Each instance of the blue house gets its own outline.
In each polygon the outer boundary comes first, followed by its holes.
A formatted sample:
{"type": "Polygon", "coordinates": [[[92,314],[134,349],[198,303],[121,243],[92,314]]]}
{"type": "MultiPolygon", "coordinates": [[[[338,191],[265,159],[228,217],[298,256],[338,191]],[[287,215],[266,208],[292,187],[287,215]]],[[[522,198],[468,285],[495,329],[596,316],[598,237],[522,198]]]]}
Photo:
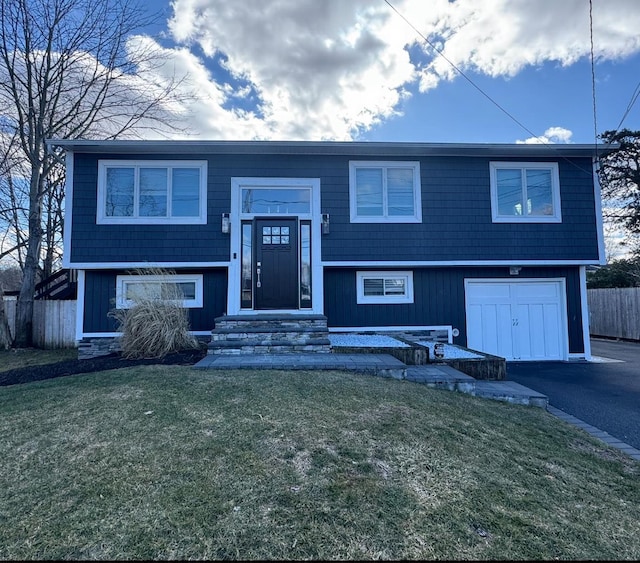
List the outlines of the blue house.
{"type": "Polygon", "coordinates": [[[66,150],[67,175],[64,267],[78,270],[77,340],[115,337],[117,333],[109,309],[131,306],[131,291],[142,282],[162,283],[137,271],[150,266],[171,268],[182,291],[194,334],[209,336],[219,319],[257,319],[262,317],[325,318],[329,331],[444,331],[450,342],[514,360],[563,360],[590,357],[586,287],[586,266],[605,263],[599,188],[594,172],[595,146],[325,142],[129,141],[56,140],[50,143],[66,150]]]}

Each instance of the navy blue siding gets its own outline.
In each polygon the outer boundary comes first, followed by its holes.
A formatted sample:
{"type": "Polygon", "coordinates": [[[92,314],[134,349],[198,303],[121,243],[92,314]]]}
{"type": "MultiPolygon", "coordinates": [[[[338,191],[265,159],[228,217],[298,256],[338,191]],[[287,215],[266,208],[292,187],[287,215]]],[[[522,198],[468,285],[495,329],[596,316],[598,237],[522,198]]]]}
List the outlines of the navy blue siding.
{"type": "MultiPolygon", "coordinates": [[[[207,209],[208,219],[206,225],[96,225],[98,155],[75,155],[74,160],[71,262],[83,263],[128,262],[136,263],[149,262],[216,262],[229,260],[229,236],[220,232],[221,213],[230,211],[230,185],[229,178],[221,185],[214,166],[208,166],[208,201],[207,209]]],[[[161,157],[146,155],[137,160],[180,160],[170,155],[161,157]]],[[[122,160],[137,158],[131,155],[108,155],[108,159],[122,160]]],[[[194,154],[187,160],[207,160],[207,156],[194,154]]]]}
{"type": "MultiPolygon", "coordinates": [[[[108,312],[115,308],[116,286],[116,275],[128,273],[126,271],[87,271],[85,277],[84,317],[83,322],[84,332],[89,333],[112,332],[116,331],[116,324],[113,318],[108,317],[108,312]]],[[[198,331],[208,331],[214,327],[214,318],[226,312],[227,286],[227,269],[210,269],[203,272],[199,271],[196,273],[204,273],[203,280],[204,285],[203,308],[188,309],[191,330],[198,331]]],[[[181,270],[176,273],[194,273],[194,270],[181,270]]]]}
{"type": "MultiPolygon", "coordinates": [[[[489,157],[427,157],[419,159],[421,168],[423,224],[351,224],[349,214],[349,160],[362,160],[354,155],[192,155],[191,159],[208,160],[208,225],[96,225],[97,155],[75,154],[71,262],[229,261],[229,236],[220,233],[220,213],[230,211],[230,179],[235,176],[264,177],[301,177],[320,178],[321,184],[322,212],[331,214],[331,233],[322,237],[322,257],[324,261],[395,260],[409,261],[564,260],[598,261],[596,216],[590,159],[559,159],[562,212],[562,224],[540,224],[492,223],[489,176],[489,157]]],[[[114,159],[125,159],[128,155],[108,155],[114,159]]],[[[171,155],[162,155],[167,159],[176,159],[171,155]]]]}
{"type": "MultiPolygon", "coordinates": [[[[590,163],[588,159],[565,160],[559,161],[562,215],[562,224],[492,223],[489,168],[490,158],[426,158],[421,161],[423,224],[349,224],[348,177],[322,182],[323,211],[331,214],[331,233],[323,238],[323,259],[329,261],[375,260],[432,261],[516,260],[596,260],[598,255],[595,204],[590,163]]],[[[343,173],[348,176],[345,163],[343,173]]]]}
{"type": "Polygon", "coordinates": [[[330,327],[434,326],[449,325],[460,330],[460,334],[453,342],[464,346],[467,342],[465,310],[464,280],[476,278],[512,278],[515,282],[519,278],[566,278],[569,353],[584,353],[582,329],[579,268],[522,268],[519,277],[510,277],[508,268],[461,268],[425,268],[413,269],[414,304],[374,305],[357,305],[356,269],[344,268],[325,269],[324,281],[325,289],[325,312],[330,327]]]}

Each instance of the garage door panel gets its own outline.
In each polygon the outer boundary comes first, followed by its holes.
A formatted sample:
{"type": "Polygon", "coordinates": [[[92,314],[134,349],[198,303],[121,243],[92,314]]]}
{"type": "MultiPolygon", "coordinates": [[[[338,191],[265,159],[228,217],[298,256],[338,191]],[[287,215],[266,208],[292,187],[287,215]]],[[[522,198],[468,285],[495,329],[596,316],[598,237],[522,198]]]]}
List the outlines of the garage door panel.
{"type": "Polygon", "coordinates": [[[565,359],[565,339],[563,335],[566,329],[562,305],[562,284],[556,281],[497,282],[491,281],[469,281],[466,286],[468,347],[514,360],[558,360],[565,359]]]}
{"type": "Polygon", "coordinates": [[[495,303],[501,302],[508,303],[512,300],[510,284],[498,283],[492,284],[490,283],[486,284],[469,284],[467,291],[467,298],[473,300],[474,302],[495,303]]]}
{"type": "Polygon", "coordinates": [[[470,349],[481,350],[487,353],[495,355],[503,355],[505,351],[511,350],[512,344],[511,333],[502,330],[502,326],[511,322],[511,313],[509,304],[485,305],[479,305],[469,305],[467,316],[467,323],[469,327],[475,327],[469,333],[467,344],[470,349]]]}
{"type": "Polygon", "coordinates": [[[528,283],[516,284],[513,288],[513,294],[517,302],[518,301],[523,301],[527,303],[546,302],[555,302],[559,299],[558,284],[554,282],[543,282],[539,283],[528,283]]]}
{"type": "Polygon", "coordinates": [[[489,352],[498,356],[505,357],[505,354],[510,354],[513,347],[513,342],[512,331],[508,330],[503,330],[502,327],[509,326],[512,324],[511,306],[508,304],[500,304],[498,307],[497,323],[496,327],[497,337],[497,343],[496,352],[489,352]]]}
{"type": "Polygon", "coordinates": [[[559,359],[563,359],[563,352],[560,345],[563,339],[560,331],[562,326],[562,315],[558,304],[545,304],[543,308],[544,315],[545,339],[545,348],[546,356],[559,359]]]}

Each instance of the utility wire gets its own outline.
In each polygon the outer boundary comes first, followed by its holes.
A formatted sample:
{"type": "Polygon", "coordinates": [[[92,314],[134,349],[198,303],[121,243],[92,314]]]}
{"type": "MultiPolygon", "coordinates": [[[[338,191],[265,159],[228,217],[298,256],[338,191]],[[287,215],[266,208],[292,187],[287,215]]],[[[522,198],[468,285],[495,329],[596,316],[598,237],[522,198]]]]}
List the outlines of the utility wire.
{"type": "MultiPolygon", "coordinates": [[[[391,4],[389,0],[384,0],[387,5],[414,30],[416,34],[452,67],[459,74],[464,78],[478,91],[501,111],[524,130],[539,140],[541,144],[548,146],[554,150],[558,150],[554,143],[549,143],[542,137],[534,133],[513,115],[503,107],[479,86],[445,55],[442,49],[440,49],[421,32],[401,13],[391,4]]],[[[592,86],[594,109],[594,129],[596,132],[596,156],[597,154],[597,127],[595,123],[595,73],[593,59],[593,41],[591,33],[592,86]]],[[[561,157],[578,169],[591,175],[593,171],[587,171],[566,157],[561,157]]],[[[590,1],[590,29],[592,30],[591,0],[590,1]]]]}
{"type": "Polygon", "coordinates": [[[528,133],[534,137],[538,138],[539,136],[534,133],[502,106],[480,87],[461,69],[447,57],[441,49],[440,49],[421,32],[401,13],[387,0],[384,0],[387,5],[400,17],[435,51],[453,68],[477,90],[501,111],[528,133]]]}
{"type": "Polygon", "coordinates": [[[623,123],[626,118],[640,95],[640,81],[636,86],[628,105],[615,131],[617,133],[620,129],[623,123]]]}

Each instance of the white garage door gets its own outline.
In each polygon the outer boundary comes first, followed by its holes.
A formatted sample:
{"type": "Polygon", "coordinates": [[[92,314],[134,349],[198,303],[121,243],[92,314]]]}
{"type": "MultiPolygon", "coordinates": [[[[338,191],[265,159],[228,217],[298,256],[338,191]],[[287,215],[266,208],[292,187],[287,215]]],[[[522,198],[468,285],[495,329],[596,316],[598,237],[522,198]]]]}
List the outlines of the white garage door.
{"type": "Polygon", "coordinates": [[[502,357],[510,360],[567,360],[565,288],[564,280],[465,280],[467,332],[467,347],[502,357]]]}

